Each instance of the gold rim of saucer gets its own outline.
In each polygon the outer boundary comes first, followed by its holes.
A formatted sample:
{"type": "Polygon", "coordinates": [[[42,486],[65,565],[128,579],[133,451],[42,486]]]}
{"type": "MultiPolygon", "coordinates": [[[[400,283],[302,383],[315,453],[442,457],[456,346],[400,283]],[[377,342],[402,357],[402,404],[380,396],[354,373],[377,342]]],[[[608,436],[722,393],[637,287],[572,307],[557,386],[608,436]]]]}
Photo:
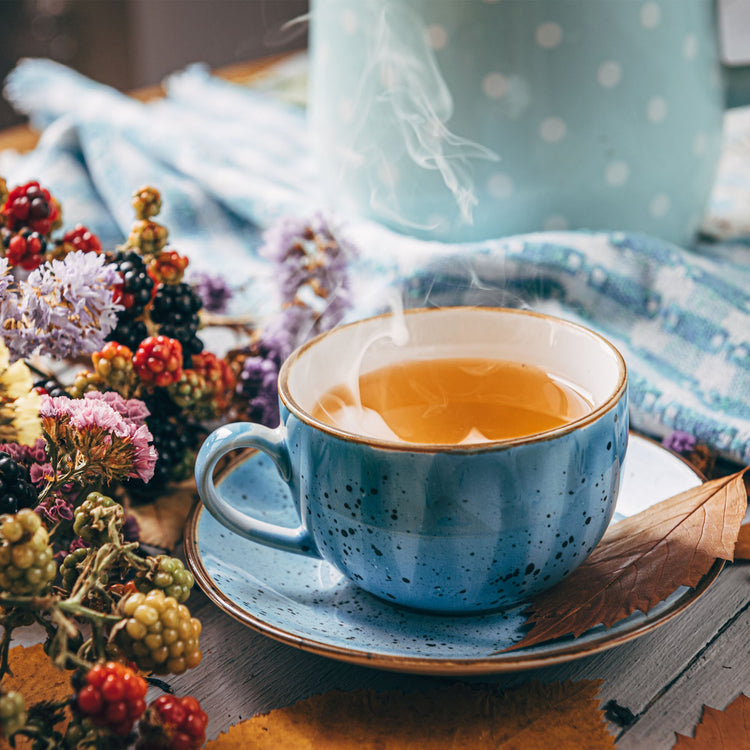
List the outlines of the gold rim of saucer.
{"type": "MultiPolygon", "coordinates": [[[[548,642],[524,649],[500,652],[481,658],[456,659],[436,657],[395,656],[342,647],[296,634],[268,622],[246,610],[225,594],[208,573],[199,551],[198,526],[204,507],[198,502],[193,507],[185,527],[184,550],[189,567],[202,590],[221,610],[252,629],[275,640],[310,653],[357,665],[404,673],[452,676],[471,676],[503,673],[563,663],[605,651],[645,635],[671,620],[697,601],[715,581],[726,563],[719,558],[694,587],[688,588],[669,604],[668,609],[655,615],[647,614],[626,626],[615,625],[583,643],[580,637],[548,642]]],[[[641,436],[636,437],[659,447],[691,468],[701,483],[706,478],[684,458],[661,446],[657,441],[641,436]]],[[[228,474],[236,466],[258,451],[252,449],[244,451],[220,472],[219,480],[228,474]]],[[[472,614],[460,617],[471,623],[472,614]]],[[[383,606],[393,606],[384,601],[383,606]]]]}
{"type": "Polygon", "coordinates": [[[288,380],[291,367],[305,352],[319,341],[335,332],[361,324],[365,320],[375,320],[389,318],[393,313],[386,313],[336,327],[307,341],[291,354],[282,365],[278,378],[278,396],[290,413],[306,424],[341,440],[386,450],[416,453],[433,453],[447,451],[465,453],[478,453],[528,444],[545,442],[563,436],[597,420],[616,406],[626,391],[628,380],[626,363],[620,351],[605,337],[584,325],[548,314],[534,311],[497,307],[467,307],[415,308],[403,311],[404,315],[441,313],[447,310],[476,310],[489,312],[493,311],[546,319],[581,331],[602,343],[615,357],[618,364],[619,376],[617,385],[607,400],[594,410],[575,420],[546,431],[508,439],[458,446],[451,444],[427,444],[398,442],[351,433],[316,419],[299,405],[289,391],[288,380]]]}

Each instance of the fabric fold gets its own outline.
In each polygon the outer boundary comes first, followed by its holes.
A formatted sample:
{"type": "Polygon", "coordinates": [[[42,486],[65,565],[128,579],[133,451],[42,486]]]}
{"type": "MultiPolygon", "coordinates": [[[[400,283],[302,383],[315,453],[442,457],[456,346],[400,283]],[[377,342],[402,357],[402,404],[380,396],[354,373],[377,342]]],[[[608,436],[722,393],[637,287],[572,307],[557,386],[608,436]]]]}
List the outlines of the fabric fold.
{"type": "MultiPolygon", "coordinates": [[[[652,237],[624,232],[546,232],[466,244],[445,244],[414,239],[352,216],[333,216],[343,236],[361,251],[351,268],[355,304],[350,320],[384,310],[393,298],[409,307],[461,304],[509,305],[544,310],[588,325],[611,339],[624,353],[630,373],[632,426],[660,437],[675,429],[689,431],[730,459],[750,463],[750,255],[746,238],[735,236],[750,224],[750,204],[740,205],[750,190],[750,156],[740,145],[750,132],[750,109],[729,114],[728,145],[704,234],[715,242],[683,249],[652,237]]],[[[258,254],[262,231],[283,215],[302,216],[328,207],[322,197],[304,111],[266,94],[218,79],[203,66],[192,66],[165,81],[166,98],[142,104],[48,60],[25,60],[9,76],[5,91],[12,103],[46,129],[36,150],[23,157],[0,153],[0,172],[13,184],[39,178],[62,203],[66,228],[81,221],[100,235],[106,247],[123,241],[133,220],[129,196],[146,182],[161,190],[164,208],[158,220],[169,228],[171,244],[191,258],[191,268],[221,273],[242,289],[241,305],[261,317],[276,311],[278,302],[269,295],[269,263],[258,254]]]]}

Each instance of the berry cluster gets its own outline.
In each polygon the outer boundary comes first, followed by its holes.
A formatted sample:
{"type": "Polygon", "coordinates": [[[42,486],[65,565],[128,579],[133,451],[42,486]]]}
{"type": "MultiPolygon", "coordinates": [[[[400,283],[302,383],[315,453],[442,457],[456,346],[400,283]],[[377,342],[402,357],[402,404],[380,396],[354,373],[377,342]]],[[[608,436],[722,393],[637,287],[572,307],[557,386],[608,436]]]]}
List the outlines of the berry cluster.
{"type": "Polygon", "coordinates": [[[38,515],[29,509],[23,509],[12,515],[0,515],[0,589],[18,595],[36,595],[42,593],[57,574],[57,568],[53,558],[53,551],[50,545],[47,531],[38,515]]]}
{"type": "Polygon", "coordinates": [[[198,665],[203,658],[199,645],[201,626],[200,621],[192,617],[187,607],[157,588],[145,594],[139,592],[127,595],[119,602],[118,611],[124,618],[117,633],[117,639],[127,658],[135,662],[140,669],[153,671],[158,674],[180,674],[198,665]]]}
{"type": "Polygon", "coordinates": [[[24,698],[20,693],[11,690],[9,691],[4,691],[0,693],[0,735],[7,738],[23,726],[26,722],[27,715],[24,698]]]}
{"type": "Polygon", "coordinates": [[[35,269],[45,260],[51,231],[60,224],[60,210],[57,203],[47,190],[41,187],[38,182],[33,181],[17,187],[7,192],[4,181],[0,193],[0,226],[3,230],[0,234],[0,247],[10,266],[17,266],[28,271],[35,269]]]}
{"type": "Polygon", "coordinates": [[[145,720],[139,726],[139,737],[135,750],[197,750],[205,743],[205,732],[209,719],[197,700],[191,696],[179,697],[164,695],[156,699],[149,707],[145,720]]]}
{"type": "Polygon", "coordinates": [[[121,504],[97,491],[89,493],[82,504],[75,508],[74,515],[73,532],[86,542],[95,546],[100,546],[108,541],[110,526],[118,535],[124,523],[124,510],[121,504]]]}
{"type": "Polygon", "coordinates": [[[134,671],[125,665],[115,662],[108,662],[103,664],[96,664],[86,673],[83,686],[78,690],[75,706],[81,716],[90,717],[95,726],[105,727],[114,734],[122,736],[130,734],[136,721],[142,716],[146,709],[145,695],[148,687],[146,681],[134,671]]]}
{"type": "Polygon", "coordinates": [[[12,514],[23,508],[32,508],[36,506],[38,499],[36,490],[31,483],[27,469],[15,461],[8,453],[0,451],[0,513],[12,514]]]}
{"type": "Polygon", "coordinates": [[[172,597],[179,603],[183,603],[188,599],[194,583],[194,578],[190,571],[186,570],[181,560],[167,555],[160,555],[148,559],[151,565],[150,570],[137,573],[134,582],[136,589],[144,594],[154,589],[161,589],[168,597],[172,597]]]}

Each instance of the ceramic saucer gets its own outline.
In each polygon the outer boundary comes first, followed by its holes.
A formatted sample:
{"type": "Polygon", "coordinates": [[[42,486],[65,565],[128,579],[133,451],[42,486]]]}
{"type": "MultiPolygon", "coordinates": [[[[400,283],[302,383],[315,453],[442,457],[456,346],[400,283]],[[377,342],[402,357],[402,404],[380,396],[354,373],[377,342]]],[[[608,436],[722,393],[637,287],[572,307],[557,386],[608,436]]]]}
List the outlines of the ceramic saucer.
{"type": "MultiPolygon", "coordinates": [[[[681,588],[646,615],[638,612],[608,628],[596,627],[577,638],[572,637],[509,652],[501,651],[521,639],[525,619],[521,606],[501,612],[475,616],[440,616],[423,614],[390,605],[357,588],[326,562],[270,548],[247,540],[224,528],[199,506],[195,508],[186,526],[185,549],[189,566],[206,594],[222,609],[245,624],[280,641],[311,652],[349,662],[402,672],[454,675],[493,673],[550,665],[598,652],[645,634],[687,608],[714,581],[724,564],[718,561],[695,588],[681,588]]],[[[702,481],[689,464],[654,442],[631,434],[615,518],[624,518],[702,481]]],[[[298,523],[286,488],[268,457],[255,452],[229,469],[221,480],[223,493],[236,507],[250,509],[267,520],[295,527],[298,523]]]]}

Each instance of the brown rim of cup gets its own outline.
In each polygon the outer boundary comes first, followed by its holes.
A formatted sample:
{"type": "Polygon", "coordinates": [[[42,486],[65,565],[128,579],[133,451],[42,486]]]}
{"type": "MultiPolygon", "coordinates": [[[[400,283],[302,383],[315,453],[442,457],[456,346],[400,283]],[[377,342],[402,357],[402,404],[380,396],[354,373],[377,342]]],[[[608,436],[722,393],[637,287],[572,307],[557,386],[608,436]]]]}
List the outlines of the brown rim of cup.
{"type": "Polygon", "coordinates": [[[437,313],[452,309],[492,311],[543,318],[581,331],[603,343],[614,355],[618,363],[619,377],[617,385],[608,399],[598,407],[580,418],[546,431],[518,437],[461,446],[453,444],[426,444],[391,441],[345,431],[315,418],[298,404],[289,391],[288,380],[291,368],[304,352],[321,340],[345,328],[356,326],[366,321],[389,318],[393,313],[385,313],[338,326],[320,334],[299,346],[283,363],[279,373],[278,382],[279,397],[289,412],[303,422],[320,431],[342,440],[381,449],[415,453],[459,452],[464,453],[475,453],[510,448],[518,445],[543,442],[558,438],[596,421],[617,405],[627,388],[627,368],[623,356],[615,346],[602,335],[583,325],[545,313],[512,308],[459,306],[435,308],[415,308],[402,311],[404,315],[437,313]]]}

